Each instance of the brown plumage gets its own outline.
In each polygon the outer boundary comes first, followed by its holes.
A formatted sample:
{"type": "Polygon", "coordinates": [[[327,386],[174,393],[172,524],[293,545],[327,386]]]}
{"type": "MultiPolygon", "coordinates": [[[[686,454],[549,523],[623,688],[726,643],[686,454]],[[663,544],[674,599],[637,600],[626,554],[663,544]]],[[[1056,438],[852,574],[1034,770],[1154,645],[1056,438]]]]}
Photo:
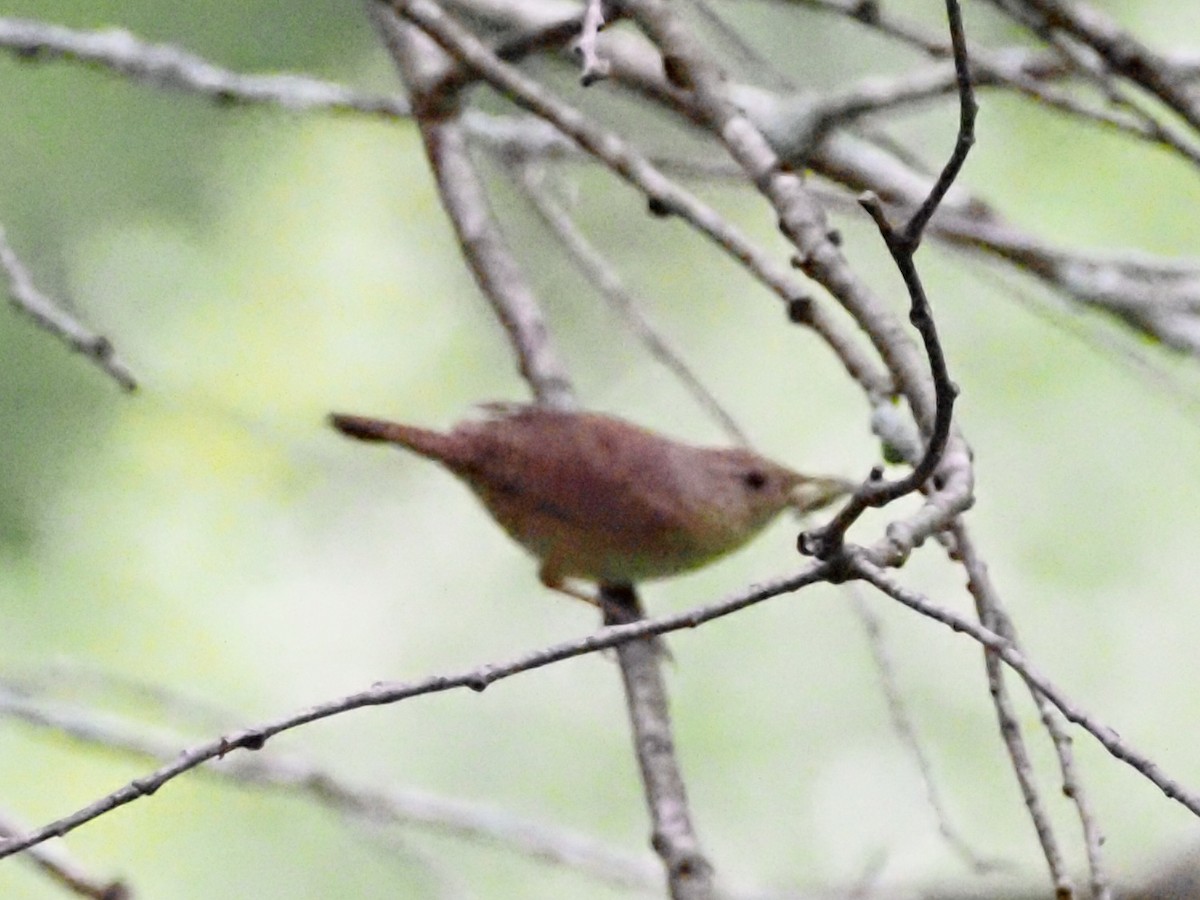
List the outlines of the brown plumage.
{"type": "Polygon", "coordinates": [[[488,418],[463,421],[447,434],[370,418],[333,414],[330,423],[344,434],[362,440],[394,443],[439,462],[465,482],[507,532],[541,561],[541,578],[548,586],[560,587],[569,576],[606,583],[630,583],[672,575],[704,565],[744,544],[787,507],[806,512],[823,507],[854,487],[844,480],[804,476],[747,450],[702,448],[676,441],[612,417],[591,413],[558,411],[535,406],[494,404],[487,407],[488,418]]]}

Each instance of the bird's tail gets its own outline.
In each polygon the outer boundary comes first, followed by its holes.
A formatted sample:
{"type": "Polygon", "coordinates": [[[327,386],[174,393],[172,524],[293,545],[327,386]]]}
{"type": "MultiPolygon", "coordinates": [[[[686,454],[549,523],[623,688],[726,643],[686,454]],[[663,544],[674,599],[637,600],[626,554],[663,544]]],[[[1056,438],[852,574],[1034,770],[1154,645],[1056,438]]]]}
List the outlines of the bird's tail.
{"type": "Polygon", "coordinates": [[[329,417],[330,424],[343,434],[356,439],[371,442],[383,442],[397,444],[423,456],[451,465],[457,462],[461,452],[461,443],[451,435],[384,420],[345,414],[333,413],[329,417]]]}

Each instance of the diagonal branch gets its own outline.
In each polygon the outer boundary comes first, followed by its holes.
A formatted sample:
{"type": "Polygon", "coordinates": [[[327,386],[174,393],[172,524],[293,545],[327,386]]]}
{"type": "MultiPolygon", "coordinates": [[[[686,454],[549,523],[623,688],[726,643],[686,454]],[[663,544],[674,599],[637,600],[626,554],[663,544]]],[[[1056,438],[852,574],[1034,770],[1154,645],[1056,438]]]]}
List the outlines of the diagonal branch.
{"type": "MultiPolygon", "coordinates": [[[[201,770],[205,775],[238,785],[278,791],[290,795],[300,792],[317,804],[357,824],[377,828],[383,825],[406,825],[448,834],[464,840],[489,844],[555,866],[570,869],[618,888],[654,888],[660,884],[660,874],[649,858],[621,852],[584,835],[546,825],[482,805],[419,791],[396,788],[376,788],[354,784],[333,772],[300,759],[283,755],[236,755],[201,770]]],[[[92,746],[118,752],[140,760],[169,761],[179,752],[179,738],[116,717],[101,715],[0,689],[0,716],[92,746]]],[[[9,827],[4,837],[18,836],[25,830],[9,827]]]]}
{"type": "MultiPolygon", "coordinates": [[[[30,850],[30,861],[40,869],[57,885],[71,894],[91,900],[129,900],[134,896],[129,887],[121,880],[103,881],[85,871],[63,848],[52,845],[41,845],[30,850]]],[[[24,828],[6,813],[0,811],[0,840],[16,837],[23,833],[24,828]]]]}
{"type": "Polygon", "coordinates": [[[385,36],[414,97],[414,110],[443,206],[455,230],[463,255],[483,294],[503,326],[519,361],[519,370],[540,402],[565,408],[574,404],[569,376],[553,344],[539,304],[521,268],[512,255],[492,215],[486,193],[468,151],[454,95],[429,96],[423,87],[432,73],[440,72],[447,64],[429,41],[380,16],[385,36]]]}
{"type": "Polygon", "coordinates": [[[1017,6],[1035,13],[1047,28],[1067,34],[1089,47],[1103,59],[1110,70],[1142,88],[1174,111],[1194,129],[1200,130],[1200,97],[1179,79],[1168,63],[1102,13],[1084,3],[1067,4],[1059,0],[1020,0],[1017,6]]]}
{"type": "Polygon", "coordinates": [[[128,393],[137,389],[137,383],[130,371],[116,355],[112,343],[105,337],[90,331],[36,287],[30,274],[7,240],[4,229],[0,226],[0,268],[7,274],[11,304],[30,317],[42,329],[56,336],[72,349],[89,358],[128,393]]]}
{"type": "MultiPolygon", "coordinates": [[[[1075,806],[1082,829],[1094,900],[1110,900],[1111,888],[1104,864],[1102,848],[1104,840],[1075,761],[1071,738],[1060,716],[1047,696],[1031,687],[1031,693],[1056,752],[1062,777],[1062,790],[1075,806]]],[[[1067,883],[1049,825],[1030,776],[1024,777],[1029,770],[1018,721],[1011,707],[998,655],[986,648],[985,659],[990,687],[1010,754],[1026,758],[1026,769],[1022,771],[1014,757],[1014,767],[1057,884],[1067,883]]],[[[952,529],[954,555],[961,560],[968,577],[968,589],[974,598],[980,621],[1005,637],[1019,650],[1024,650],[1017,638],[1015,626],[1003,605],[965,523],[961,521],[952,529]]]]}
{"type": "Polygon", "coordinates": [[[865,580],[884,593],[919,613],[940,622],[955,631],[965,633],[995,653],[1034,690],[1046,697],[1067,720],[1080,726],[1093,735],[1110,754],[1129,765],[1162,791],[1165,796],[1180,803],[1196,815],[1200,817],[1200,795],[1167,776],[1157,763],[1128,744],[1117,732],[1074,704],[1050,679],[1033,665],[1007,638],[948,609],[937,605],[921,595],[901,586],[889,571],[877,565],[861,552],[854,552],[850,561],[850,575],[865,580]]]}
{"type": "Polygon", "coordinates": [[[863,628],[894,732],[897,738],[913,759],[929,805],[937,823],[939,832],[950,848],[978,875],[999,871],[1005,864],[997,859],[987,858],[976,851],[953,821],[935,777],[931,760],[917,732],[916,727],[897,682],[897,674],[879,616],[871,609],[863,595],[854,584],[848,584],[849,594],[856,616],[863,628]]]}
{"type": "Polygon", "coordinates": [[[414,681],[379,683],[363,691],[309,707],[272,721],[235,731],[184,750],[158,769],[121,787],[77,811],[22,836],[0,842],[0,859],[63,835],[115,809],[152,794],[186,772],[240,750],[260,751],[273,736],[321,720],[362,708],[392,704],[418,696],[465,688],[480,693],[497,681],[572,658],[620,646],[626,643],[700,625],[729,615],[780,594],[792,592],[826,579],[830,571],[827,565],[818,563],[788,577],[761,583],[717,602],[670,615],[619,625],[608,626],[590,635],[531,651],[505,661],[490,663],[455,673],[428,676],[414,681]]]}
{"type": "MultiPolygon", "coordinates": [[[[444,206],[456,230],[464,255],[480,286],[507,329],[522,372],[540,402],[569,409],[575,405],[570,382],[554,350],[538,303],[492,217],[485,191],[471,161],[458,119],[459,94],[442,75],[454,65],[428,36],[400,18],[390,6],[381,4],[370,7],[413,98],[415,113],[444,206]]],[[[671,729],[666,687],[653,641],[624,643],[617,651],[624,682],[636,754],[643,777],[644,790],[654,828],[654,847],[664,862],[673,898],[702,900],[712,895],[712,870],[702,854],[690,818],[682,774],[670,739],[671,729]]],[[[644,618],[633,585],[601,586],[601,597],[618,598],[635,621],[644,618]]]]}
{"type": "Polygon", "coordinates": [[[578,110],[546,91],[539,83],[505,62],[431,0],[399,0],[394,4],[404,18],[416,24],[464,66],[472,70],[520,106],[550,122],[608,168],[646,195],[651,212],[661,215],[677,215],[701,232],[777,294],[792,309],[803,309],[803,322],[817,331],[839,357],[845,367],[870,396],[882,396],[888,389],[887,380],[856,344],[848,340],[823,306],[812,300],[807,289],[775,257],[759,248],[703,201],[668,178],[643,155],[617,134],[594,124],[578,110]]]}
{"type": "Polygon", "coordinates": [[[637,298],[627,289],[620,276],[599,251],[586,237],[572,218],[554,198],[538,172],[529,163],[523,163],[516,174],[523,189],[523,193],[544,223],[563,246],[567,254],[628,328],[643,344],[651,356],[672,373],[700,406],[725,432],[734,443],[749,447],[749,440],[732,416],[710,391],[672,343],[643,313],[637,298]]]}

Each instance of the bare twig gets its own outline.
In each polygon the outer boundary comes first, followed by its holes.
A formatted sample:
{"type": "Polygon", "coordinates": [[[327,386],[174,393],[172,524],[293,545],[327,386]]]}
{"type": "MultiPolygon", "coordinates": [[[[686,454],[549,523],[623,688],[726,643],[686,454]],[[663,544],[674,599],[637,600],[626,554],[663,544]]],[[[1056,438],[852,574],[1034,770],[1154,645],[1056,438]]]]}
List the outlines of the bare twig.
{"type": "MultiPolygon", "coordinates": [[[[1177,152],[1194,165],[1200,162],[1197,147],[1159,121],[1150,112],[1112,88],[1111,83],[1054,34],[1042,28],[1043,36],[1075,65],[1064,64],[1062,56],[1047,55],[1044,51],[1016,47],[993,50],[971,43],[970,48],[973,81],[977,87],[998,86],[1020,93],[1034,102],[1082,120],[1107,127],[1177,152]],[[1095,81],[1109,103],[1126,114],[1117,113],[1103,105],[1085,104],[1070,91],[1051,82],[1067,80],[1078,73],[1095,81]]],[[[888,105],[919,100],[930,93],[953,88],[953,76],[945,82],[932,70],[892,79],[871,79],[865,84],[819,98],[822,117],[845,122],[844,116],[882,110],[888,105]]],[[[937,59],[953,55],[948,44],[875,4],[871,15],[861,15],[864,4],[798,0],[788,1],[842,14],[937,59]]],[[[1198,68],[1194,53],[1158,58],[1180,84],[1194,78],[1198,68]]],[[[1030,26],[1027,16],[1019,18],[1030,26]]]]}
{"type": "MultiPolygon", "coordinates": [[[[124,32],[86,32],[44,23],[0,18],[0,43],[29,58],[74,60],[105,68],[152,87],[183,90],[231,103],[266,104],[289,110],[331,112],[399,119],[410,116],[409,104],[401,97],[367,95],[342,85],[294,74],[254,75],[232,72],[170,44],[152,44],[124,32]]],[[[1200,328],[1178,309],[1197,295],[1196,279],[1166,261],[1141,260],[1134,271],[1118,261],[1094,260],[1073,252],[1038,246],[1030,237],[991,218],[986,221],[960,214],[948,219],[940,215],[933,222],[937,237],[984,247],[1080,301],[1110,310],[1127,324],[1178,350],[1200,355],[1200,328]]],[[[493,147],[515,148],[528,157],[582,159],[576,147],[554,128],[531,117],[503,116],[467,109],[459,118],[471,139],[493,147]]],[[[873,190],[888,202],[908,202],[888,160],[874,147],[868,161],[849,136],[840,133],[820,144],[809,162],[815,170],[859,190],[873,190]]],[[[871,82],[810,101],[836,118],[844,112],[887,108],[907,95],[914,97],[954,86],[954,78],[931,70],[926,74],[888,84],[871,82]]],[[[1058,72],[1041,56],[1016,48],[989,55],[980,48],[972,48],[972,66],[982,71],[978,83],[1015,83],[1023,71],[1050,77],[1058,72]]],[[[729,177],[729,171],[663,158],[655,166],[695,177],[729,177]]],[[[1195,58],[1178,55],[1166,58],[1181,77],[1194,77],[1200,66],[1195,58]]],[[[831,323],[818,306],[815,327],[831,339],[831,323]]],[[[844,360],[853,358],[852,345],[840,337],[834,342],[844,360]]],[[[786,300],[801,289],[767,281],[786,300]]],[[[938,56],[949,50],[935,41],[926,51],[938,56]]],[[[496,51],[513,55],[515,41],[508,41],[496,51]]],[[[860,372],[868,365],[858,358],[854,364],[860,372]]],[[[972,198],[968,208],[980,209],[979,200],[972,198]]],[[[738,89],[738,97],[749,97],[745,89],[738,89]]],[[[851,16],[849,5],[837,10],[851,16]]]]}
{"type": "MultiPolygon", "coordinates": [[[[947,245],[990,257],[1018,273],[1035,279],[1077,307],[1101,312],[1123,327],[1193,358],[1200,357],[1200,264],[1196,260],[1161,257],[1139,252],[1097,253],[1058,247],[1012,225],[974,197],[939,210],[929,225],[928,235],[947,245]]],[[[925,187],[923,178],[874,147],[840,135],[823,143],[813,164],[842,181],[859,187],[872,181],[886,190],[888,204],[901,207],[919,202],[918,188],[925,187]]],[[[813,184],[812,191],[835,208],[850,209],[854,204],[852,198],[841,190],[813,184]]]]}
{"type": "Polygon", "coordinates": [[[261,750],[272,737],[315,721],[366,707],[392,704],[417,696],[465,688],[479,693],[497,681],[567,659],[612,648],[631,641],[697,626],[736,612],[780,594],[792,592],[828,578],[829,566],[817,563],[796,574],[756,585],[712,604],[701,606],[676,614],[607,627],[582,638],[551,645],[502,662],[490,663],[456,673],[430,676],[410,682],[379,683],[366,690],[312,706],[276,720],[239,730],[200,744],[175,755],[170,762],[82,808],[26,835],[0,843],[0,859],[68,833],[108,812],[152,794],[177,777],[205,763],[221,759],[239,750],[261,750]]]}
{"type": "MultiPolygon", "coordinates": [[[[63,847],[49,844],[42,844],[29,850],[29,860],[60,887],[74,895],[92,900],[132,900],[134,893],[123,881],[103,881],[84,871],[80,864],[69,855],[63,847]]],[[[0,810],[0,838],[8,839],[19,836],[26,830],[8,814],[0,810]]]]}
{"type": "MultiPolygon", "coordinates": [[[[1075,806],[1084,836],[1084,844],[1089,866],[1091,888],[1094,900],[1111,900],[1112,886],[1105,870],[1102,847],[1104,839],[1089,800],[1074,757],[1071,738],[1049,698],[1030,685],[1032,697],[1039,710],[1044,726],[1053,741],[1062,777],[1062,790],[1075,806]]],[[[986,565],[981,558],[965,524],[961,520],[952,528],[953,548],[968,575],[968,588],[975,599],[981,622],[1004,636],[1017,650],[1022,650],[1015,628],[992,582],[986,565]]],[[[988,649],[987,654],[989,682],[996,697],[998,682],[1000,692],[1005,693],[998,669],[997,655],[988,649]]],[[[1065,882],[1067,876],[1056,873],[1056,883],[1065,882]]],[[[1046,819],[1044,826],[1048,832],[1050,823],[1046,819]]]]}
{"type": "MultiPolygon", "coordinates": [[[[661,0],[619,0],[624,9],[661,51],[668,79],[690,97],[689,109],[696,120],[721,140],[747,177],[772,204],[781,230],[797,248],[793,263],[827,289],[845,308],[865,332],[885,362],[897,388],[904,395],[919,424],[932,432],[938,405],[926,365],[914,343],[906,337],[891,312],[850,267],[822,210],[799,175],[782,165],[765,136],[731,100],[722,71],[689,32],[672,5],[661,0]]],[[[940,460],[938,488],[918,513],[905,522],[891,525],[888,544],[879,557],[895,565],[931,534],[941,530],[956,513],[970,504],[972,479],[969,452],[961,438],[954,436],[940,460]]]]}
{"type": "Polygon", "coordinates": [[[518,263],[513,257],[490,212],[486,194],[467,150],[464,132],[457,119],[454,96],[428,96],[424,86],[446,66],[441,57],[426,39],[406,34],[381,14],[384,33],[415,99],[416,114],[443,205],[455,229],[464,256],[482,292],[506,330],[519,362],[519,370],[540,402],[555,406],[572,406],[570,378],[553,345],[539,305],[518,263]]]}
{"type": "Polygon", "coordinates": [[[609,76],[611,66],[598,49],[597,38],[605,23],[603,0],[586,0],[581,29],[576,46],[581,57],[582,67],[580,81],[586,87],[609,76]]]}
{"type": "MultiPolygon", "coordinates": [[[[405,825],[440,831],[466,840],[488,843],[537,860],[570,869],[618,888],[649,888],[661,885],[661,873],[650,858],[619,852],[588,837],[464,801],[413,790],[371,788],[353,784],[332,772],[299,759],[272,755],[234,756],[200,770],[208,776],[244,785],[307,796],[319,804],[364,826],[405,825]]],[[[116,717],[48,703],[44,700],[0,691],[0,715],[91,745],[138,758],[166,762],[176,757],[180,739],[116,717]]],[[[8,829],[6,837],[19,836],[25,829],[8,829]]]]}
{"type": "Polygon", "coordinates": [[[158,89],[174,89],[207,96],[218,101],[269,105],[296,111],[318,109],[403,119],[409,115],[408,104],[403,98],[365,94],[332,82],[295,74],[253,75],[234,72],[216,65],[173,44],[148,43],[125,29],[83,31],[34,20],[0,18],[0,47],[10,48],[26,60],[73,60],[111,72],[158,89]]]}
{"type": "Polygon", "coordinates": [[[1047,28],[1063,32],[1089,47],[1103,59],[1111,71],[1138,85],[1173,110],[1195,129],[1200,130],[1200,99],[1182,83],[1168,62],[1156,54],[1102,13],[1084,3],[1065,4],[1059,0],[1021,0],[1020,7],[1036,13],[1047,28]]]}
{"type": "Polygon", "coordinates": [[[875,221],[905,283],[911,301],[910,320],[922,337],[930,362],[935,398],[935,414],[923,455],[910,474],[889,484],[876,472],[825,527],[800,535],[800,551],[828,559],[841,552],[845,532],[868,507],[880,507],[922,488],[939,466],[951,433],[953,406],[958,390],[950,378],[944,354],[923,285],[915,264],[915,256],[926,227],[957,177],[974,142],[974,124],[977,108],[971,85],[965,38],[957,0],[947,0],[946,6],[953,47],[960,102],[960,121],[954,149],[925,200],[900,230],[893,229],[877,197],[870,193],[860,201],[875,221]]]}
{"type": "MultiPolygon", "coordinates": [[[[1058,839],[1038,785],[1025,736],[1004,675],[1003,662],[998,652],[984,645],[984,659],[989,693],[1004,745],[1025,806],[1035,830],[1057,897],[1074,897],[1072,884],[1058,839]]],[[[960,518],[951,529],[938,535],[939,542],[945,547],[950,558],[962,564],[968,575],[968,588],[975,600],[977,616],[982,626],[1011,640],[1012,632],[1006,630],[1007,617],[1000,603],[998,594],[991,588],[986,566],[969,543],[965,526],[960,518]]],[[[1034,699],[1046,704],[1045,698],[1038,695],[1034,699]]]]}
{"type": "Polygon", "coordinates": [[[1119,73],[1115,73],[1106,66],[1102,57],[1098,58],[1091,48],[1079,45],[1066,34],[1051,27],[1030,5],[1023,3],[999,2],[992,2],[1040,37],[1058,52],[1072,71],[1093,84],[1112,108],[1126,112],[1145,133],[1147,139],[1175,151],[1195,165],[1200,165],[1200,148],[1177,129],[1163,122],[1120,83],[1119,73]]]}
{"type": "Polygon", "coordinates": [[[112,378],[126,391],[135,391],[137,383],[130,371],[116,355],[112,344],[106,337],[92,332],[79,323],[73,316],[36,288],[30,274],[7,240],[4,229],[0,226],[0,266],[7,275],[11,302],[15,308],[28,315],[42,329],[56,336],[74,350],[87,357],[112,378]]]}
{"type": "MultiPolygon", "coordinates": [[[[411,682],[379,684],[359,693],[345,696],[197,745],[176,755],[171,762],[79,810],[20,838],[0,843],[0,859],[71,831],[105,813],[154,792],[178,776],[212,760],[220,759],[239,750],[260,750],[274,735],[350,710],[399,702],[412,697],[466,687],[479,692],[494,682],[566,659],[615,647],[627,642],[695,627],[779,595],[827,580],[833,571],[828,564],[817,563],[791,576],[758,585],[717,602],[671,615],[608,627],[582,638],[553,645],[498,663],[492,663],[457,673],[431,676],[411,682]]],[[[1059,688],[1029,662],[1007,639],[899,585],[891,575],[859,550],[851,558],[851,575],[867,581],[889,596],[920,613],[970,637],[994,651],[1033,688],[1045,695],[1066,718],[1092,734],[1112,755],[1133,767],[1166,795],[1200,816],[1200,796],[1166,776],[1160,767],[1092,715],[1073,704],[1059,688]]]]}
{"type": "Polygon", "coordinates": [[[518,174],[525,196],[550,230],[560,241],[570,257],[630,330],[644,344],[651,356],[670,371],[697,402],[734,442],[748,447],[748,439],[731,415],[710,392],[672,344],[642,312],[641,305],[622,282],[620,276],[583,234],[567,212],[552,197],[541,176],[529,164],[521,164],[518,174]]]}
{"type": "Polygon", "coordinates": [[[1004,637],[944,607],[938,606],[919,594],[902,587],[888,571],[874,563],[860,551],[854,551],[850,563],[851,576],[861,578],[910,608],[959,632],[965,633],[986,647],[995,651],[1006,664],[1015,671],[1035,690],[1044,695],[1068,720],[1082,727],[1100,742],[1111,755],[1129,765],[1162,791],[1165,796],[1179,803],[1200,817],[1200,795],[1167,776],[1154,761],[1134,748],[1115,731],[1071,702],[1061,690],[1031,663],[1004,637]]]}
{"type": "MultiPolygon", "coordinates": [[[[265,105],[292,112],[319,112],[406,121],[413,114],[408,100],[398,95],[379,95],[361,91],[341,84],[296,73],[254,74],[236,72],[174,45],[148,42],[123,29],[84,31],[44,22],[0,17],[0,48],[8,48],[25,61],[67,60],[112,72],[138,84],[161,90],[176,90],[207,97],[222,104],[265,105]]],[[[460,117],[470,136],[492,144],[520,142],[526,153],[553,156],[572,146],[560,134],[534,119],[468,110],[460,117]]],[[[498,51],[513,55],[533,48],[512,42],[498,51]]]]}
{"type": "MultiPolygon", "coordinates": [[[[1059,841],[1039,787],[1023,729],[1005,678],[1001,658],[995,650],[984,646],[984,658],[989,694],[997,720],[999,731],[1023,801],[1032,823],[1057,897],[1073,897],[1072,883],[1059,841]]],[[[981,602],[977,602],[977,614],[984,625],[994,630],[998,616],[991,608],[981,602]]],[[[979,571],[976,566],[968,571],[979,571]]]]}
{"type": "MultiPolygon", "coordinates": [[[[663,861],[672,900],[715,900],[714,869],[704,854],[693,826],[685,785],[677,759],[661,664],[662,650],[657,640],[648,638],[624,643],[617,647],[638,761],[653,827],[651,844],[663,861]]],[[[644,612],[632,585],[601,585],[601,599],[605,604],[605,623],[644,619],[644,612]]]]}
{"type": "Polygon", "coordinates": [[[894,732],[912,757],[925,790],[927,799],[936,819],[939,831],[951,849],[976,873],[983,874],[995,871],[1006,866],[1002,861],[986,858],[974,850],[953,821],[943,799],[934,774],[932,764],[921,742],[897,682],[895,669],[879,619],[853,584],[847,585],[857,618],[862,625],[877,673],[894,732]]]}
{"type": "MultiPolygon", "coordinates": [[[[403,97],[367,95],[342,85],[294,74],[254,75],[233,72],[172,45],[150,43],[122,31],[79,31],[41,22],[0,18],[0,46],[7,46],[24,58],[76,60],[105,68],[152,87],[184,90],[232,103],[270,104],[284,109],[340,112],[397,119],[409,117],[410,109],[403,97]]],[[[1164,310],[1176,309],[1169,296],[1188,290],[1166,263],[1142,260],[1135,275],[1112,271],[1113,266],[1101,261],[1075,260],[1079,255],[1055,250],[1054,285],[1085,302],[1106,305],[1121,315],[1122,295],[1136,295],[1135,301],[1142,306],[1138,286],[1153,282],[1153,292],[1164,310]],[[1078,285],[1069,275],[1080,273],[1078,285]]],[[[834,119],[846,113],[885,109],[897,102],[954,87],[954,77],[932,69],[926,73],[882,83],[877,80],[810,100],[811,105],[829,110],[834,119]]],[[[468,110],[460,117],[470,136],[494,146],[519,144],[525,154],[552,157],[571,155],[570,144],[551,128],[539,128],[535,121],[468,110]]],[[[1048,78],[1066,71],[1042,53],[1018,48],[989,52],[972,46],[972,68],[981,70],[976,84],[1013,83],[1022,72],[1048,78]]],[[[1030,247],[1029,239],[1009,227],[1002,230],[995,221],[977,222],[967,231],[966,240],[1000,240],[996,247],[1002,255],[1042,277],[1043,261],[1022,257],[1017,243],[1030,247]]],[[[1138,322],[1131,317],[1128,323],[1179,349],[1195,347],[1197,340],[1169,322],[1138,322]]],[[[886,183],[878,154],[869,164],[876,183],[855,176],[846,182],[856,190],[874,190],[887,202],[908,202],[895,195],[895,182],[886,183]]],[[[853,160],[831,156],[825,144],[811,163],[834,179],[853,174],[845,169],[853,160]]],[[[1197,78],[1200,62],[1194,55],[1177,54],[1162,57],[1182,81],[1197,78]]],[[[856,4],[815,3],[816,8],[832,9],[853,17],[856,4]]],[[[926,52],[937,56],[949,54],[949,47],[930,38],[926,52]]],[[[512,40],[496,50],[512,55],[512,40]]],[[[886,9],[870,21],[888,22],[886,9]]],[[[837,149],[845,149],[844,135],[838,135],[837,149]]],[[[709,176],[707,171],[693,168],[692,175],[709,176]]],[[[939,237],[948,235],[946,227],[938,226],[939,237]]],[[[659,167],[676,163],[665,159],[659,167]]]]}
{"type": "Polygon", "coordinates": [[[206,697],[190,694],[152,682],[100,668],[83,660],[61,659],[15,674],[0,675],[0,689],[15,697],[67,698],[69,702],[76,703],[83,699],[109,706],[133,706],[141,710],[149,708],[164,722],[210,731],[233,727],[240,718],[240,714],[206,697]]]}
{"type": "Polygon", "coordinates": [[[550,122],[605,165],[646,194],[652,212],[677,215],[706,235],[793,308],[801,305],[805,310],[804,322],[819,332],[839,357],[847,370],[873,397],[888,391],[887,379],[820,306],[811,299],[806,288],[782,264],[749,241],[713,209],[663,175],[650,161],[615,133],[594,125],[573,107],[550,94],[540,84],[505,63],[462,26],[450,19],[436,4],[426,0],[400,0],[395,4],[403,16],[416,24],[456,59],[472,69],[519,105],[550,122]]]}

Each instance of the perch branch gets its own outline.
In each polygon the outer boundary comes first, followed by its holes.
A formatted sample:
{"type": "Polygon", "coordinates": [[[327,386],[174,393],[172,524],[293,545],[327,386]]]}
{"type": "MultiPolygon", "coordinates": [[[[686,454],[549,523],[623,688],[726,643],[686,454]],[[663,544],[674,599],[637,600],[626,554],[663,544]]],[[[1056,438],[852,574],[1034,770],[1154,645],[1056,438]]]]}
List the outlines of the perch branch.
{"type": "MultiPolygon", "coordinates": [[[[662,875],[649,859],[614,850],[584,835],[552,827],[480,805],[414,790],[372,788],[354,784],[326,769],[298,759],[274,755],[236,755],[201,770],[205,775],[235,784],[278,791],[291,796],[299,791],[321,806],[359,824],[375,827],[392,824],[413,826],[499,847],[549,864],[566,868],[621,889],[659,887],[662,875]]],[[[178,754],[179,738],[115,717],[47,702],[39,697],[22,696],[0,689],[0,715],[43,731],[55,733],[87,745],[117,752],[141,760],[168,762],[178,754]]],[[[9,829],[5,837],[21,835],[25,829],[9,829]]],[[[160,686],[147,686],[161,696],[163,692],[160,686]]]]}
{"type": "Polygon", "coordinates": [[[493,683],[567,659],[612,648],[631,641],[698,626],[749,607],[770,598],[826,580],[830,570],[826,564],[816,563],[796,574],[754,586],[715,603],[666,616],[606,627],[587,636],[536,650],[502,662],[490,663],[457,673],[428,676],[415,681],[379,683],[363,691],[309,707],[273,721],[238,730],[197,745],[174,755],[170,762],[70,814],[22,836],[0,842],[0,859],[63,835],[119,807],[151,795],[177,777],[200,766],[240,750],[260,751],[269,739],[281,733],[352,710],[396,703],[413,697],[465,688],[481,693],[493,683]]]}

